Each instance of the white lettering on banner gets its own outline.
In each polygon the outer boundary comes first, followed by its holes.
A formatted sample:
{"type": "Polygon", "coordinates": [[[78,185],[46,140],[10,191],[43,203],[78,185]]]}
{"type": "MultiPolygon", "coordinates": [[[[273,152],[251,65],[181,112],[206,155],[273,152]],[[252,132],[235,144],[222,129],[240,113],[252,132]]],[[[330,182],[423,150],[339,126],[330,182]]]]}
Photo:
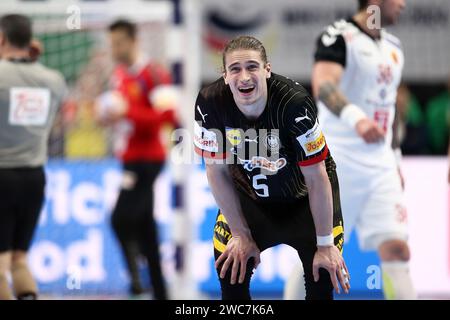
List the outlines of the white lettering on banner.
{"type": "Polygon", "coordinates": [[[29,259],[32,271],[38,281],[42,283],[50,283],[62,279],[67,276],[67,271],[71,268],[77,268],[80,272],[81,282],[102,282],[106,277],[106,271],[103,265],[103,237],[102,232],[94,228],[92,228],[87,231],[86,239],[74,241],[64,250],[55,243],[46,240],[37,242],[30,250],[29,259]]]}
{"type": "Polygon", "coordinates": [[[314,126],[304,134],[299,136],[296,138],[305,152],[306,156],[310,156],[315,154],[321,151],[325,146],[325,138],[323,134],[320,126],[317,120],[314,126]]]}
{"type": "Polygon", "coordinates": [[[80,270],[82,281],[93,282],[98,282],[103,281],[106,277],[106,271],[103,266],[103,237],[102,232],[92,227],[87,233],[86,240],[79,240],[68,246],[67,253],[66,262],[68,266],[77,266],[80,270]]]}
{"type": "Polygon", "coordinates": [[[25,87],[23,88],[10,88],[10,95],[9,123],[12,125],[42,125],[46,124],[50,107],[50,91],[46,88],[29,88],[25,87]]]}
{"type": "Polygon", "coordinates": [[[44,225],[48,223],[50,219],[60,226],[68,223],[71,217],[79,223],[83,225],[94,225],[102,223],[106,215],[110,213],[114,205],[118,195],[119,185],[121,176],[119,171],[111,169],[102,174],[102,186],[91,182],[81,182],[71,187],[71,177],[69,171],[63,170],[47,170],[46,202],[42,210],[39,224],[44,225]]]}
{"type": "Polygon", "coordinates": [[[73,216],[81,225],[94,225],[100,223],[104,220],[104,216],[105,212],[103,211],[101,206],[102,196],[102,190],[97,185],[93,183],[85,182],[78,185],[72,190],[71,204],[73,216]]]}
{"type": "MultiPolygon", "coordinates": [[[[114,206],[118,196],[121,174],[119,170],[115,169],[106,170],[102,175],[101,180],[101,184],[85,181],[73,184],[69,170],[54,170],[48,169],[46,172],[48,178],[46,188],[46,201],[40,216],[39,225],[43,226],[51,222],[60,225],[65,225],[73,218],[78,223],[82,225],[98,225],[104,223],[105,217],[110,214],[114,206]]],[[[168,223],[170,210],[170,178],[167,172],[162,172],[155,182],[155,189],[157,193],[155,200],[155,217],[159,223],[168,223]]]]}
{"type": "Polygon", "coordinates": [[[46,199],[46,201],[43,207],[39,224],[44,226],[50,218],[49,215],[49,211],[53,213],[52,217],[55,223],[61,225],[68,223],[70,216],[69,198],[70,194],[69,191],[71,180],[70,173],[65,170],[47,170],[46,199]]]}
{"type": "Polygon", "coordinates": [[[201,149],[208,152],[218,152],[218,143],[216,133],[212,131],[206,129],[202,127],[195,121],[194,122],[194,145],[201,149]]]}
{"type": "Polygon", "coordinates": [[[65,268],[65,253],[56,243],[44,240],[37,243],[31,247],[28,258],[31,270],[37,281],[43,283],[50,283],[59,280],[64,276],[65,268]]]}

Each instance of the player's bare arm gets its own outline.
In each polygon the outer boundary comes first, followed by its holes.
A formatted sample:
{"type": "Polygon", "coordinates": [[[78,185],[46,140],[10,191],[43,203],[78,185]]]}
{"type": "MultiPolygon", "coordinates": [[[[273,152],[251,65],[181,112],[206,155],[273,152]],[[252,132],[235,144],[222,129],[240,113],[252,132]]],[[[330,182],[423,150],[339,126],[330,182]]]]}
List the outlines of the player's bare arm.
{"type": "MultiPolygon", "coordinates": [[[[311,210],[316,230],[316,236],[323,237],[332,234],[333,219],[332,196],[332,192],[324,161],[318,163],[310,166],[301,167],[301,171],[305,178],[305,182],[308,189],[311,210]]],[[[340,292],[338,281],[346,294],[350,288],[347,268],[344,260],[338,248],[334,244],[328,245],[319,245],[314,258],[313,265],[313,270],[314,280],[318,282],[319,276],[319,268],[325,268],[330,274],[331,280],[336,292],[340,292]]]]}
{"type": "Polygon", "coordinates": [[[250,230],[242,213],[238,197],[234,188],[227,164],[206,164],[207,178],[214,197],[221,211],[225,217],[231,230],[232,236],[225,250],[217,260],[215,264],[216,270],[221,264],[220,277],[224,278],[229,267],[231,267],[231,284],[235,284],[238,272],[239,270],[239,283],[243,283],[245,278],[247,262],[250,257],[254,257],[255,261],[255,268],[260,262],[260,251],[253,239],[250,230]]]}
{"type": "Polygon", "coordinates": [[[313,74],[313,92],[314,96],[324,103],[329,110],[337,116],[340,116],[342,109],[349,103],[347,99],[339,89],[338,85],[344,68],[338,63],[322,61],[315,64],[313,74]]]}
{"type": "Polygon", "coordinates": [[[334,62],[326,61],[320,61],[314,64],[312,79],[312,87],[314,96],[323,103],[331,112],[345,121],[357,131],[358,135],[362,137],[366,143],[374,143],[384,139],[385,133],[374,120],[368,118],[358,107],[351,104],[345,96],[339,89],[339,83],[344,70],[342,65],[334,62]]]}

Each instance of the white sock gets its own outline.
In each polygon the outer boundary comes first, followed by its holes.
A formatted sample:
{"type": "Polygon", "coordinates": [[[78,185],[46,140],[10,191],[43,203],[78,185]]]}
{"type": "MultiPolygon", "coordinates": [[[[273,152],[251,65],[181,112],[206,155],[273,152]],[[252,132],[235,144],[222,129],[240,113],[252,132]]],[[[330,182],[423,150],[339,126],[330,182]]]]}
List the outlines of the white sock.
{"type": "Polygon", "coordinates": [[[391,262],[382,262],[381,266],[383,281],[383,289],[384,295],[386,300],[412,300],[417,299],[417,294],[413,286],[412,281],[409,270],[409,263],[402,261],[393,261],[391,262]]]}
{"type": "Polygon", "coordinates": [[[293,269],[290,275],[285,284],[284,288],[283,299],[286,300],[305,300],[306,292],[305,288],[304,273],[303,267],[301,263],[298,263],[293,269]]]}

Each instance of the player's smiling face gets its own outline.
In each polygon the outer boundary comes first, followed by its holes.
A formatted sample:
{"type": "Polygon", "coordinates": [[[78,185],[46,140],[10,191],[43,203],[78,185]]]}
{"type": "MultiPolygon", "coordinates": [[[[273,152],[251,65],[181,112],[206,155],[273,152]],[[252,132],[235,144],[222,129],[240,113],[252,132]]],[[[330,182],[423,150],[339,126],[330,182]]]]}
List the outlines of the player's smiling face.
{"type": "Polygon", "coordinates": [[[238,106],[252,105],[258,102],[264,103],[264,106],[267,98],[267,84],[266,79],[270,77],[270,63],[266,63],[262,60],[260,52],[255,50],[235,50],[227,53],[225,57],[226,67],[224,74],[225,83],[230,87],[235,101],[238,106]]]}

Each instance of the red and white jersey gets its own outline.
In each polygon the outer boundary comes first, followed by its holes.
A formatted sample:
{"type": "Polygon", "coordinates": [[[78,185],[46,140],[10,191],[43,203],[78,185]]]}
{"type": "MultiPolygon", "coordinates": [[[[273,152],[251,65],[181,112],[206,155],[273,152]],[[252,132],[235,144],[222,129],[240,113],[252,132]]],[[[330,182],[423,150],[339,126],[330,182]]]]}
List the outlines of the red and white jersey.
{"type": "Polygon", "coordinates": [[[165,157],[165,152],[160,133],[161,126],[165,123],[172,123],[175,121],[172,113],[165,113],[153,107],[149,98],[152,93],[158,86],[170,84],[171,80],[169,72],[157,64],[149,63],[147,59],[140,57],[136,63],[130,67],[123,65],[118,65],[115,70],[112,81],[112,88],[122,93],[126,100],[128,105],[128,110],[125,117],[125,120],[119,123],[117,131],[118,135],[115,139],[118,146],[116,150],[117,155],[125,162],[140,161],[164,161],[165,157]]]}
{"type": "Polygon", "coordinates": [[[330,149],[337,160],[341,159],[355,162],[367,167],[380,168],[390,168],[396,165],[394,154],[391,147],[392,137],[392,125],[394,120],[396,97],[404,63],[404,57],[399,39],[382,29],[380,39],[374,39],[357,25],[352,19],[338,21],[328,27],[318,38],[314,61],[332,61],[340,64],[345,68],[339,85],[341,91],[349,101],[363,110],[368,117],[378,122],[379,126],[385,130],[386,134],[384,142],[368,144],[357,134],[355,129],[350,127],[328,109],[322,102],[318,103],[320,121],[330,149]]]}

